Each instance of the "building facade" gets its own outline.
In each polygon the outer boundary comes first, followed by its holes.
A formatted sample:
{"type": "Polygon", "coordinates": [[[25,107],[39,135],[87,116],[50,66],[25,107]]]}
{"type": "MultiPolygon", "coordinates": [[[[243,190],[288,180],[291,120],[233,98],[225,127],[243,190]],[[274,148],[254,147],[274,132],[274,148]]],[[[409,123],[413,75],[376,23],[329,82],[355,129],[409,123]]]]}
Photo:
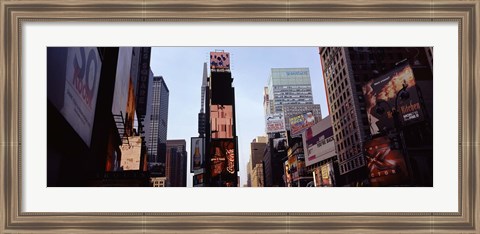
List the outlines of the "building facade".
{"type": "Polygon", "coordinates": [[[187,163],[186,140],[167,140],[166,145],[167,148],[166,153],[166,173],[167,183],[169,187],[186,187],[187,163]]]}
{"type": "MultiPolygon", "coordinates": [[[[338,158],[340,174],[345,176],[346,183],[351,185],[362,184],[368,179],[365,157],[363,147],[366,141],[372,137],[366,103],[370,101],[365,98],[362,87],[373,79],[389,72],[404,62],[411,65],[417,81],[417,87],[422,90],[423,95],[422,99],[427,107],[433,107],[432,82],[432,52],[431,48],[399,47],[390,47],[386,48],[378,47],[325,47],[319,49],[329,109],[332,120],[333,131],[336,144],[336,150],[338,158]]],[[[423,108],[428,116],[432,116],[432,108],[423,108]]]]}

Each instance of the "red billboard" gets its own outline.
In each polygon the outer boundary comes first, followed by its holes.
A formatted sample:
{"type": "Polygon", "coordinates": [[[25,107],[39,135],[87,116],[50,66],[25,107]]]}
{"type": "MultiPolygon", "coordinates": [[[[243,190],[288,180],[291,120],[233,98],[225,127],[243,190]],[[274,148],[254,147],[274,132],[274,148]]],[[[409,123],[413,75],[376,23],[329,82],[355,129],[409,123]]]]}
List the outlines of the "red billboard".
{"type": "Polygon", "coordinates": [[[212,178],[213,177],[221,175],[235,174],[236,170],[235,165],[236,165],[235,160],[236,159],[235,152],[235,144],[234,139],[220,139],[216,140],[212,140],[210,148],[211,173],[212,178]]]}
{"type": "Polygon", "coordinates": [[[394,69],[385,75],[384,75],[372,80],[362,87],[365,98],[368,118],[370,125],[370,130],[372,135],[388,131],[394,128],[393,110],[395,109],[396,101],[398,98],[398,112],[400,113],[399,118],[404,126],[413,123],[421,121],[424,119],[422,112],[421,106],[416,88],[416,84],[412,69],[408,64],[394,69]],[[400,94],[401,89],[406,86],[405,93],[400,94]],[[385,110],[383,114],[382,111],[378,111],[381,109],[385,110]]]}
{"type": "Polygon", "coordinates": [[[230,56],[228,52],[210,52],[210,69],[214,70],[217,69],[230,69],[230,56]]]}
{"type": "Polygon", "coordinates": [[[314,125],[315,123],[315,119],[312,111],[310,111],[303,114],[296,116],[292,117],[289,119],[290,127],[290,133],[292,137],[297,136],[303,132],[306,129],[314,125]]]}
{"type": "Polygon", "coordinates": [[[408,174],[404,156],[401,151],[391,148],[391,140],[385,136],[381,136],[368,141],[365,144],[364,149],[368,165],[370,181],[372,186],[380,186],[403,185],[408,183],[408,174]]]}

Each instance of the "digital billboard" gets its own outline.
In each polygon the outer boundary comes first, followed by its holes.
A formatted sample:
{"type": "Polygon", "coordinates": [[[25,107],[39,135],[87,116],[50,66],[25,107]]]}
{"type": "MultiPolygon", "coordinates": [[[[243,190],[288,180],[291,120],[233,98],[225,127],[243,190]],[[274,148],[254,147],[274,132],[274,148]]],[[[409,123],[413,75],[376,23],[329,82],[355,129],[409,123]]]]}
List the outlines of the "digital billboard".
{"type": "Polygon", "coordinates": [[[379,186],[402,185],[406,184],[408,181],[408,172],[404,157],[400,150],[394,149],[391,146],[391,140],[385,136],[380,136],[366,142],[364,146],[364,150],[368,165],[370,182],[372,186],[379,186]]]}
{"type": "Polygon", "coordinates": [[[226,105],[233,105],[233,93],[232,82],[233,80],[230,72],[213,72],[212,70],[211,75],[210,83],[211,95],[211,104],[226,105]]]}
{"type": "Polygon", "coordinates": [[[210,116],[211,134],[211,138],[214,139],[233,138],[233,109],[232,105],[210,105],[210,116]]]}
{"type": "Polygon", "coordinates": [[[421,121],[424,119],[418,95],[416,88],[416,84],[412,69],[408,64],[397,68],[384,75],[372,80],[363,86],[362,90],[365,98],[368,118],[370,125],[370,130],[372,135],[388,131],[394,128],[393,110],[396,104],[397,95],[401,95],[398,98],[398,104],[399,118],[404,126],[413,123],[421,121]],[[400,91],[405,84],[408,95],[403,94],[399,94],[400,91]],[[379,108],[385,110],[385,113],[378,112],[379,108]]]}
{"type": "Polygon", "coordinates": [[[141,147],[142,141],[140,136],[131,136],[133,137],[129,137],[129,144],[124,144],[120,146],[121,154],[121,161],[120,165],[121,169],[125,171],[128,170],[140,170],[141,152],[141,147]]]}
{"type": "Polygon", "coordinates": [[[283,132],[286,130],[285,127],[285,122],[284,117],[282,113],[278,113],[280,114],[267,114],[266,117],[266,133],[270,133],[283,132]]]}
{"type": "Polygon", "coordinates": [[[91,143],[91,138],[95,112],[102,62],[96,47],[71,47],[67,48],[48,48],[48,57],[60,55],[57,59],[62,60],[55,64],[48,64],[48,99],[51,101],[66,120],[85,143],[89,147],[91,143]],[[58,64],[65,64],[64,67],[58,68],[58,64]],[[54,70],[65,71],[64,75],[54,70]]]}
{"type": "Polygon", "coordinates": [[[212,70],[215,69],[230,69],[230,56],[228,52],[210,52],[210,67],[212,70]]]}
{"type": "Polygon", "coordinates": [[[190,150],[191,158],[191,172],[196,173],[194,174],[203,173],[204,163],[204,143],[205,138],[193,137],[191,139],[191,152],[190,150]]]}
{"type": "Polygon", "coordinates": [[[316,124],[308,128],[302,135],[304,150],[306,156],[305,159],[306,166],[309,166],[336,155],[335,149],[335,145],[332,126],[331,121],[331,117],[329,116],[324,119],[316,124]]]}
{"type": "Polygon", "coordinates": [[[211,174],[211,178],[219,175],[223,175],[234,174],[236,171],[235,165],[236,165],[235,147],[235,143],[233,139],[220,139],[216,140],[212,140],[210,148],[211,174]]]}
{"type": "Polygon", "coordinates": [[[312,111],[310,111],[303,114],[296,116],[292,117],[289,119],[290,127],[290,133],[292,137],[298,136],[300,134],[306,129],[309,127],[313,126],[315,123],[315,119],[312,111]]]}

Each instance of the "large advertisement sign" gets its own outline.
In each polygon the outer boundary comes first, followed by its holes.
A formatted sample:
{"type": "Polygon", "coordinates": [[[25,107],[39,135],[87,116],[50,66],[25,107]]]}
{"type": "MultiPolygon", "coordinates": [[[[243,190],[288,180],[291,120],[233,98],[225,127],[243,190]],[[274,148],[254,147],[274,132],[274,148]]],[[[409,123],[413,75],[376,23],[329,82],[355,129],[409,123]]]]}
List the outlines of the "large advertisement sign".
{"type": "Polygon", "coordinates": [[[211,171],[211,176],[214,177],[222,174],[223,175],[233,174],[236,172],[235,163],[235,143],[233,139],[222,139],[220,140],[212,140],[210,149],[211,171]]]}
{"type": "Polygon", "coordinates": [[[366,102],[367,113],[370,124],[370,129],[372,135],[387,131],[394,128],[393,110],[395,107],[395,101],[398,95],[398,108],[400,115],[399,117],[404,126],[416,122],[422,121],[424,117],[422,113],[421,107],[416,89],[416,84],[412,69],[408,64],[395,69],[385,75],[379,77],[379,78],[372,80],[362,87],[366,102]],[[405,84],[407,86],[406,91],[409,95],[404,95],[398,94],[405,84]],[[382,113],[377,110],[381,109],[385,110],[385,113],[382,113]],[[402,99],[402,96],[407,98],[402,99]]]}
{"type": "Polygon", "coordinates": [[[372,186],[404,185],[408,180],[408,173],[403,154],[398,150],[392,148],[390,139],[385,136],[381,136],[368,141],[365,144],[364,149],[368,165],[370,181],[372,186]]]}
{"type": "Polygon", "coordinates": [[[216,139],[233,138],[233,105],[210,105],[210,121],[211,129],[212,135],[211,133],[211,138],[216,139]]]}
{"type": "Polygon", "coordinates": [[[289,119],[290,127],[290,132],[291,136],[297,136],[309,127],[313,126],[315,123],[315,119],[312,111],[310,111],[303,114],[296,116],[292,117],[289,119]]]}
{"type": "Polygon", "coordinates": [[[210,52],[210,67],[212,70],[215,69],[230,69],[230,56],[228,52],[210,52]]]}
{"type": "Polygon", "coordinates": [[[140,170],[141,152],[141,143],[142,141],[140,136],[131,136],[133,137],[129,137],[129,140],[130,144],[124,144],[120,147],[121,151],[121,166],[122,170],[140,170]]]}
{"type": "Polygon", "coordinates": [[[278,114],[270,114],[266,115],[266,132],[269,133],[283,132],[287,129],[285,129],[285,124],[284,117],[282,113],[278,114]]]}
{"type": "Polygon", "coordinates": [[[191,172],[193,172],[196,174],[203,173],[204,163],[204,143],[205,138],[193,137],[191,139],[191,152],[190,150],[191,156],[191,172]]]}
{"type": "Polygon", "coordinates": [[[136,103],[136,110],[138,116],[142,116],[146,115],[146,109],[148,90],[150,71],[150,59],[151,47],[142,47],[140,51],[141,56],[140,61],[140,69],[139,67],[140,73],[139,78],[137,82],[137,89],[136,96],[137,94],[136,103]]]}
{"type": "Polygon", "coordinates": [[[306,166],[309,166],[336,155],[335,149],[335,145],[330,115],[328,117],[324,119],[318,123],[307,129],[304,133],[302,137],[303,141],[304,151],[306,156],[305,160],[306,166]]]}
{"type": "Polygon", "coordinates": [[[59,111],[87,145],[90,146],[93,125],[99,84],[101,68],[102,64],[96,47],[76,47],[72,48],[68,48],[68,52],[66,66],[66,76],[65,91],[63,96],[64,100],[63,107],[60,108],[59,111]]]}
{"type": "Polygon", "coordinates": [[[333,180],[334,176],[333,169],[333,165],[330,163],[326,163],[328,164],[325,164],[320,167],[321,169],[321,178],[322,186],[327,187],[335,186],[334,185],[333,180]]]}
{"type": "Polygon", "coordinates": [[[285,138],[276,138],[274,139],[273,140],[273,144],[274,150],[276,150],[278,152],[284,152],[286,150],[287,146],[287,139],[285,138]]]}
{"type": "Polygon", "coordinates": [[[126,113],[128,95],[130,83],[131,82],[130,73],[132,54],[132,47],[120,47],[119,50],[117,66],[115,82],[114,94],[112,106],[112,113],[117,115],[121,113],[123,114],[123,118],[126,119],[126,113]]]}

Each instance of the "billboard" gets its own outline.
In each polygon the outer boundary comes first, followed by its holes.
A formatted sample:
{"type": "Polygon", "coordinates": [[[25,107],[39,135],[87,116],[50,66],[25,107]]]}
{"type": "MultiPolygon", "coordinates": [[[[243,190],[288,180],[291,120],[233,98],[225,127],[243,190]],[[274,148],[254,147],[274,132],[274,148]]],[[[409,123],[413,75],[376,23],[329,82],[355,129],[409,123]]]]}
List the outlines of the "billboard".
{"type": "Polygon", "coordinates": [[[230,69],[230,57],[228,52],[210,52],[210,69],[230,69]]]}
{"type": "Polygon", "coordinates": [[[211,172],[211,177],[216,177],[214,176],[222,175],[235,174],[236,170],[235,163],[236,156],[235,155],[235,144],[234,139],[220,139],[218,140],[212,140],[210,150],[211,172]]]}
{"type": "Polygon", "coordinates": [[[230,72],[213,72],[212,70],[211,75],[210,83],[211,93],[211,104],[228,105],[233,105],[233,93],[232,82],[233,80],[230,72]]]}
{"type": "Polygon", "coordinates": [[[270,133],[283,132],[287,129],[285,129],[285,124],[284,117],[282,113],[278,113],[280,114],[267,114],[265,118],[266,126],[266,133],[270,133]]]}
{"type": "Polygon", "coordinates": [[[394,128],[393,110],[395,107],[395,101],[400,90],[402,89],[403,85],[407,86],[406,91],[409,95],[404,101],[399,96],[398,101],[398,110],[400,114],[399,118],[404,126],[413,123],[421,121],[424,119],[416,88],[416,84],[412,69],[408,64],[397,68],[384,75],[372,80],[365,85],[362,88],[365,99],[368,118],[370,125],[370,130],[372,135],[388,131],[394,128]],[[384,109],[386,113],[377,113],[380,108],[384,109]]]}
{"type": "MultiPolygon", "coordinates": [[[[102,62],[96,47],[70,47],[57,49],[66,55],[65,60],[57,62],[65,63],[65,73],[61,74],[50,71],[55,69],[62,70],[63,68],[57,68],[52,64],[46,65],[49,67],[48,76],[48,97],[66,120],[89,148],[90,145],[96,105],[102,62]]],[[[55,56],[55,49],[49,49],[48,52],[55,56]]],[[[57,61],[50,60],[49,54],[49,63],[57,61]]]]}
{"type": "Polygon", "coordinates": [[[392,144],[390,139],[385,136],[380,136],[366,142],[364,146],[365,155],[367,160],[370,180],[372,186],[378,186],[401,185],[408,183],[408,174],[404,156],[400,151],[391,147],[392,144]]]}
{"type": "Polygon", "coordinates": [[[112,108],[112,113],[117,115],[123,112],[123,118],[125,118],[127,103],[128,95],[130,83],[131,80],[130,75],[131,64],[132,54],[132,47],[120,47],[117,62],[117,66],[116,73],[114,90],[112,108]]]}
{"type": "Polygon", "coordinates": [[[320,167],[321,169],[321,182],[323,187],[330,187],[334,186],[334,182],[333,180],[334,176],[333,167],[332,163],[328,163],[326,164],[325,164],[320,167]]]}
{"type": "Polygon", "coordinates": [[[198,174],[193,176],[193,186],[196,187],[203,187],[204,185],[204,174],[198,174]]]}
{"type": "Polygon", "coordinates": [[[121,154],[121,161],[120,166],[124,171],[129,170],[140,170],[141,152],[141,147],[142,141],[140,136],[131,136],[133,137],[129,137],[129,143],[131,144],[124,144],[120,146],[121,154]]]}
{"type": "Polygon", "coordinates": [[[308,128],[302,135],[304,150],[306,156],[305,159],[306,166],[309,166],[336,155],[335,149],[335,145],[332,126],[331,121],[331,117],[329,116],[324,119],[318,123],[308,128]]]}
{"type": "Polygon", "coordinates": [[[309,127],[313,126],[315,123],[315,119],[312,111],[310,111],[303,114],[296,116],[292,117],[289,119],[290,127],[290,133],[292,137],[297,136],[309,127]]]}
{"type": "Polygon", "coordinates": [[[287,139],[285,138],[276,138],[274,139],[273,140],[273,144],[274,150],[276,150],[278,152],[284,152],[286,150],[287,146],[287,139]]]}
{"type": "Polygon", "coordinates": [[[190,171],[196,174],[201,173],[203,173],[204,163],[204,146],[205,138],[193,137],[191,139],[191,152],[190,150],[191,156],[191,167],[190,171]]]}
{"type": "Polygon", "coordinates": [[[211,138],[214,139],[233,138],[233,105],[210,105],[210,116],[211,134],[211,138]]]}

